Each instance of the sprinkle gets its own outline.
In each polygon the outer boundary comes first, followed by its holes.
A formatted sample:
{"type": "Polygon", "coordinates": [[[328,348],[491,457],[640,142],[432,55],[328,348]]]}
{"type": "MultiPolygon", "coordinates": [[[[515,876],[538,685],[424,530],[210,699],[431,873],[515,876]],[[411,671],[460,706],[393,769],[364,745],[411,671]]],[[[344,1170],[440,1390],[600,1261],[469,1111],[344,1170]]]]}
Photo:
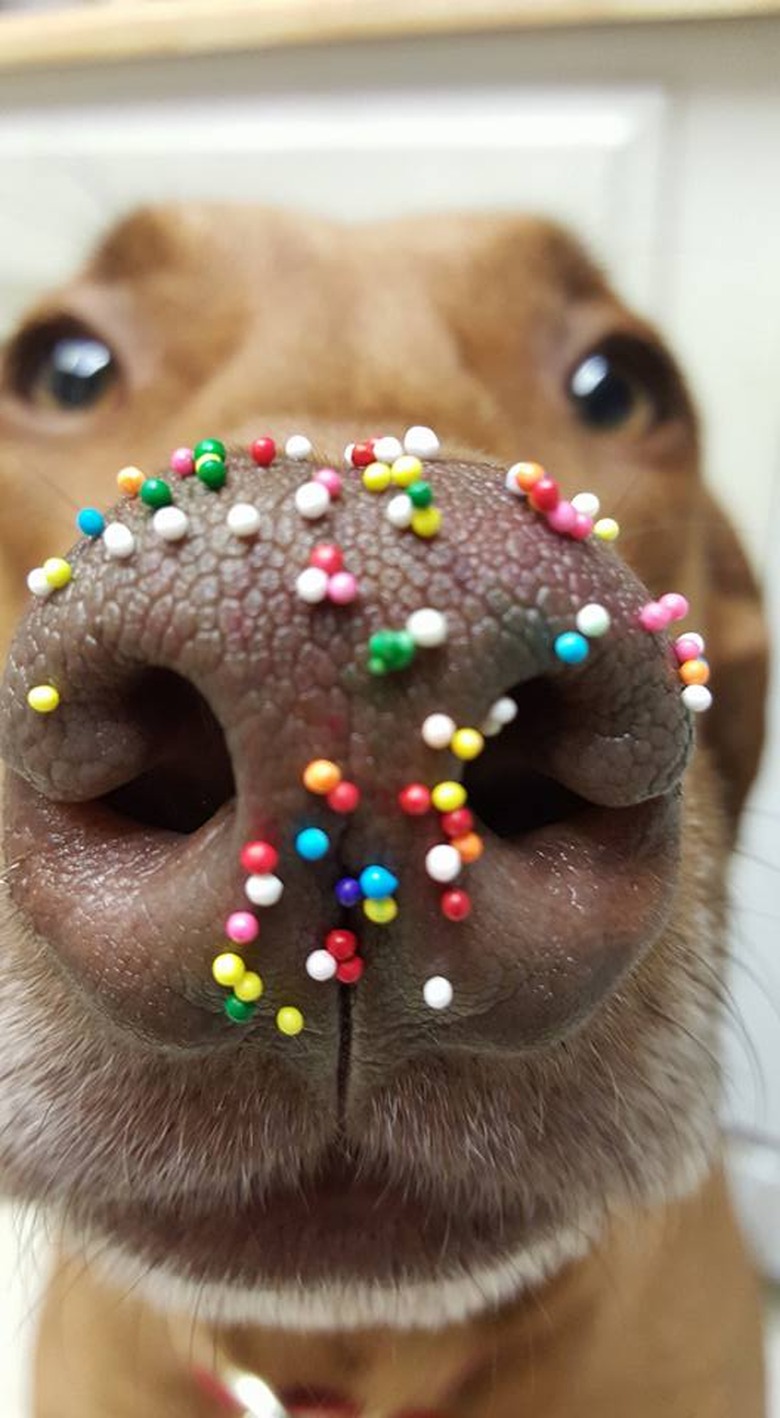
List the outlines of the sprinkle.
{"type": "Polygon", "coordinates": [[[342,781],[342,771],[334,762],[323,759],[311,760],[304,770],[302,777],[303,785],[312,793],[325,796],[342,781]]]}
{"type": "Polygon", "coordinates": [[[452,739],[450,747],[453,754],[461,761],[470,761],[476,759],[484,750],[484,738],[481,732],[474,728],[465,727],[457,729],[452,739]]]}
{"type": "Polygon", "coordinates": [[[206,455],[215,457],[220,460],[224,461],[226,457],[226,445],[220,440],[212,437],[208,437],[201,440],[194,446],[193,455],[196,465],[198,460],[206,455]]]}
{"type": "Polygon", "coordinates": [[[425,648],[435,648],[442,645],[447,641],[448,629],[446,616],[441,611],[426,607],[413,612],[406,621],[406,630],[416,645],[425,648]]]}
{"type": "Polygon", "coordinates": [[[158,478],[145,478],[140,487],[140,499],[149,507],[156,509],[172,504],[173,499],[170,487],[164,479],[158,478]]]}
{"type": "Polygon", "coordinates": [[[326,952],[337,961],[341,962],[351,958],[357,953],[359,942],[354,932],[346,929],[333,929],[326,934],[325,941],[326,952]]]}
{"type": "Polygon", "coordinates": [[[376,461],[376,457],[374,449],[374,440],[366,440],[349,446],[351,449],[351,462],[354,467],[359,468],[364,468],[376,461]]]}
{"type": "Polygon", "coordinates": [[[277,850],[268,841],[254,840],[245,844],[241,851],[240,862],[243,868],[248,872],[254,874],[266,874],[274,872],[278,864],[279,859],[277,850]]]}
{"type": "Polygon", "coordinates": [[[578,632],[564,632],[556,637],[553,648],[557,657],[566,664],[575,665],[583,662],[589,653],[589,645],[587,639],[578,632]]]}
{"type": "Polygon", "coordinates": [[[484,842],[479,834],[472,832],[451,839],[451,845],[456,849],[464,864],[471,864],[480,859],[484,851],[484,842]]]}
{"type": "Polygon", "coordinates": [[[491,706],[482,727],[482,731],[485,736],[495,736],[505,727],[516,718],[518,711],[516,703],[508,696],[503,696],[491,706]]]}
{"type": "Polygon", "coordinates": [[[391,478],[391,470],[387,464],[379,462],[373,462],[363,469],[362,482],[367,491],[374,493],[382,493],[390,486],[391,478]]]}
{"type": "Polygon", "coordinates": [[[226,987],[233,987],[241,981],[246,973],[244,962],[238,954],[231,952],[225,952],[215,958],[212,965],[212,975],[217,983],[226,987]]]}
{"type": "Polygon", "coordinates": [[[245,893],[247,897],[254,905],[265,908],[275,905],[281,899],[284,889],[283,884],[279,877],[271,873],[253,874],[248,877],[245,883],[245,893]]]}
{"type": "Polygon", "coordinates": [[[363,908],[364,913],[368,920],[377,925],[388,925],[398,916],[398,905],[392,897],[371,898],[364,901],[363,908]]]}
{"type": "Polygon", "coordinates": [[[701,658],[692,658],[680,665],[679,674],[681,680],[687,685],[699,684],[706,685],[710,678],[710,668],[708,662],[701,658]]]}
{"type": "Polygon", "coordinates": [[[388,521],[397,529],[404,530],[410,527],[415,510],[414,505],[408,494],[402,493],[393,497],[387,505],[386,514],[388,521]]]}
{"type": "Polygon", "coordinates": [[[290,1037],[297,1036],[304,1028],[304,1017],[298,1008],[291,1006],[285,1006],[280,1009],[276,1016],[276,1028],[284,1035],[290,1037]]]}
{"type": "Polygon", "coordinates": [[[398,795],[399,806],[404,813],[410,816],[423,816],[430,810],[431,804],[430,790],[422,783],[410,783],[401,790],[398,795]]]}
{"type": "Polygon", "coordinates": [[[359,881],[364,897],[375,900],[391,896],[397,891],[399,883],[397,877],[388,869],[380,865],[368,865],[361,873],[359,881]]]}
{"type": "Polygon", "coordinates": [[[448,1008],[452,1003],[454,994],[452,984],[445,977],[435,976],[428,979],[423,986],[423,998],[428,1007],[435,1010],[442,1010],[448,1008]]]}
{"type": "Polygon", "coordinates": [[[322,602],[328,597],[329,578],[326,572],[317,567],[310,566],[300,573],[296,580],[296,592],[300,600],[307,604],[315,605],[322,602]]]}
{"type": "Polygon", "coordinates": [[[315,520],[323,516],[329,510],[331,503],[330,494],[325,486],[312,480],[303,484],[295,492],[295,506],[300,515],[309,520],[315,520]]]}
{"type": "Polygon", "coordinates": [[[97,538],[101,536],[105,528],[105,518],[99,510],[91,507],[86,507],[79,511],[76,520],[77,527],[86,537],[97,538]]]}
{"type": "Polygon", "coordinates": [[[576,617],[576,625],[581,634],[589,638],[599,638],[607,633],[611,625],[611,616],[605,607],[597,603],[589,603],[580,609],[576,617]]]}
{"type": "Polygon", "coordinates": [[[30,689],[27,695],[27,702],[30,708],[41,714],[47,714],[56,710],[60,703],[60,696],[56,688],[50,685],[39,685],[30,689]]]}
{"type": "Polygon", "coordinates": [[[36,567],[27,575],[27,587],[32,594],[42,599],[46,599],[51,595],[54,588],[51,586],[42,567],[36,567]]]}
{"type": "Polygon", "coordinates": [[[404,669],[411,663],[415,655],[416,647],[411,635],[405,630],[386,630],[377,631],[369,640],[369,655],[368,666],[371,673],[380,674],[404,669]]]}
{"type": "Polygon", "coordinates": [[[117,474],[116,480],[119,491],[125,496],[133,498],[138,495],[145,480],[145,474],[135,466],[128,466],[121,469],[117,474]]]}
{"type": "Polygon", "coordinates": [[[335,544],[322,543],[315,546],[312,550],[309,557],[309,564],[325,572],[331,577],[343,569],[343,551],[335,544]]]}
{"type": "Polygon", "coordinates": [[[427,873],[432,880],[442,883],[449,883],[458,877],[462,868],[462,861],[457,849],[449,844],[438,844],[428,850],[425,859],[425,868],[427,873]]]}
{"type": "Polygon", "coordinates": [[[414,534],[424,539],[431,539],[437,535],[440,529],[442,517],[441,510],[433,506],[416,510],[413,514],[410,525],[414,534]]]}
{"type": "Polygon", "coordinates": [[[349,814],[355,811],[359,804],[361,795],[357,785],[346,781],[342,781],[328,793],[326,801],[328,806],[331,810],[341,814],[349,814]]]}
{"type": "Polygon", "coordinates": [[[343,489],[343,480],[339,474],[335,469],[328,467],[323,467],[314,474],[314,481],[319,483],[326,487],[331,498],[335,499],[339,498],[343,489]]]}
{"type": "Polygon", "coordinates": [[[449,746],[457,728],[455,722],[448,716],[442,713],[435,713],[428,716],[423,723],[421,732],[423,740],[431,749],[444,749],[449,746]]]}
{"type": "Polygon", "coordinates": [[[422,464],[417,456],[403,455],[395,459],[390,470],[390,477],[394,486],[407,489],[421,478],[423,470],[422,464]]]}
{"type": "Polygon", "coordinates": [[[358,586],[356,578],[351,572],[342,571],[335,574],[329,578],[327,588],[327,596],[334,604],[341,605],[350,604],[356,600],[358,595],[358,586]]]}
{"type": "Polygon", "coordinates": [[[169,461],[170,470],[183,478],[191,476],[195,469],[193,450],[187,447],[183,446],[172,451],[169,461]]]}
{"type": "Polygon", "coordinates": [[[330,844],[328,836],[321,828],[306,828],[298,833],[295,840],[296,851],[304,860],[312,862],[320,860],[327,854],[330,844]]]}
{"type": "Polygon", "coordinates": [[[261,524],[261,516],[259,510],[251,504],[245,503],[236,503],[229,509],[226,520],[229,531],[239,538],[249,538],[254,536],[259,532],[261,524]]]}
{"type": "Polygon", "coordinates": [[[43,563],[42,572],[51,590],[64,588],[72,579],[72,569],[69,563],[62,558],[54,557],[48,559],[43,563]]]}
{"type": "Polygon", "coordinates": [[[419,481],[412,484],[408,490],[408,496],[414,508],[421,509],[425,509],[433,504],[433,490],[430,484],[426,481],[419,481]]]}
{"type": "Polygon", "coordinates": [[[671,616],[667,609],[659,602],[652,601],[645,604],[641,609],[638,617],[640,625],[649,632],[659,632],[665,629],[670,624],[671,616]]]}
{"type": "Polygon", "coordinates": [[[303,460],[309,457],[313,450],[313,446],[311,442],[305,435],[296,434],[289,437],[285,444],[285,453],[288,458],[297,461],[303,460]]]}
{"type": "Polygon", "coordinates": [[[570,535],[573,539],[583,541],[588,539],[593,531],[593,523],[592,519],[584,514],[575,512],[575,520],[574,525],[570,531],[570,535]]]}
{"type": "Polygon", "coordinates": [[[466,919],[471,912],[472,906],[471,899],[466,891],[458,889],[453,889],[443,893],[441,899],[441,909],[444,916],[449,920],[455,922],[466,919]]]}
{"type": "Polygon", "coordinates": [[[511,466],[507,475],[506,485],[518,495],[527,495],[537,483],[546,476],[544,468],[536,462],[518,462],[511,466]],[[510,484],[514,481],[514,487],[510,484]]]}
{"type": "Polygon", "coordinates": [[[674,641],[674,651],[677,658],[681,663],[700,657],[705,652],[705,642],[703,637],[695,632],[687,632],[674,641]]]}
{"type": "Polygon", "coordinates": [[[169,542],[176,542],[182,540],[186,535],[189,524],[189,519],[186,513],[182,510],[173,506],[166,506],[156,511],[152,519],[152,526],[155,533],[162,539],[169,542]]]}
{"type": "Polygon", "coordinates": [[[224,1012],[233,1023],[247,1023],[252,1019],[256,1011],[256,1006],[249,1002],[245,1002],[233,995],[224,1000],[224,1012]]]}
{"type": "Polygon", "coordinates": [[[365,964],[362,958],[357,956],[338,965],[336,969],[336,977],[338,982],[342,984],[353,985],[357,983],[364,973],[365,968],[365,964]]]}
{"type": "Polygon", "coordinates": [[[266,435],[253,441],[249,447],[250,454],[255,464],[261,467],[268,467],[273,463],[277,451],[275,441],[266,435]]]}
{"type": "Polygon", "coordinates": [[[228,916],[225,926],[225,932],[229,940],[237,944],[250,944],[256,939],[259,933],[259,923],[252,913],[245,911],[235,911],[228,916]]]}
{"type": "Polygon", "coordinates": [[[373,446],[375,458],[380,461],[392,464],[395,460],[403,455],[404,449],[400,440],[392,436],[387,436],[374,440],[373,446]]]}
{"type": "Polygon", "coordinates": [[[440,450],[440,441],[435,432],[430,427],[416,425],[409,428],[404,435],[403,444],[406,453],[421,458],[434,458],[440,450]]]}
{"type": "Polygon", "coordinates": [[[319,949],[310,953],[305,962],[306,973],[314,980],[320,982],[328,981],[336,975],[337,967],[337,961],[327,950],[319,949]]]}
{"type": "Polygon", "coordinates": [[[353,467],[353,455],[355,447],[355,443],[350,443],[345,446],[343,457],[345,464],[349,467],[353,467]]]}
{"type": "Polygon", "coordinates": [[[689,603],[686,597],[680,593],[674,592],[661,595],[660,604],[667,612],[671,621],[676,621],[684,618],[689,614],[690,608],[689,603]]]}
{"type": "Polygon", "coordinates": [[[575,495],[572,499],[572,505],[576,512],[580,513],[588,517],[594,521],[598,516],[600,509],[600,501],[597,495],[591,492],[583,492],[575,495]]]}
{"type": "Polygon", "coordinates": [[[545,476],[537,481],[530,490],[528,496],[530,505],[537,511],[548,513],[554,511],[561,499],[560,490],[557,482],[549,476],[545,476]]]}
{"type": "Polygon", "coordinates": [[[123,560],[129,558],[134,552],[136,543],[134,533],[126,524],[119,522],[112,522],[107,525],[102,539],[107,555],[112,559],[123,560]]]}
{"type": "Polygon", "coordinates": [[[461,783],[449,780],[438,783],[432,790],[431,795],[432,804],[437,811],[444,813],[448,813],[465,806],[467,799],[466,790],[461,783]]]}
{"type": "Polygon", "coordinates": [[[713,697],[709,689],[704,684],[690,684],[683,689],[681,697],[683,702],[688,709],[695,713],[704,712],[709,709],[713,701],[713,697]]]}
{"type": "Polygon", "coordinates": [[[562,535],[571,535],[577,523],[578,514],[572,503],[562,498],[555,508],[547,514],[547,521],[552,530],[562,535]]]}
{"type": "Polygon", "coordinates": [[[254,1003],[261,997],[264,991],[264,983],[262,979],[256,972],[246,971],[242,978],[234,987],[234,996],[243,1003],[254,1003]]]}
{"type": "Polygon", "coordinates": [[[460,837],[471,832],[474,824],[473,813],[466,807],[462,807],[446,813],[442,816],[440,825],[447,836],[452,839],[460,837]]]}
{"type": "Polygon", "coordinates": [[[227,478],[227,470],[224,460],[214,455],[206,455],[200,459],[196,460],[196,475],[199,480],[212,491],[219,491],[224,485],[227,478]]]}
{"type": "Polygon", "coordinates": [[[343,877],[337,883],[335,889],[335,895],[339,904],[346,908],[351,908],[358,904],[362,898],[362,894],[358,880],[351,877],[343,877]]]}
{"type": "Polygon", "coordinates": [[[600,540],[606,542],[614,542],[619,537],[620,531],[620,526],[616,519],[608,517],[598,519],[595,523],[593,530],[596,537],[600,540]]]}

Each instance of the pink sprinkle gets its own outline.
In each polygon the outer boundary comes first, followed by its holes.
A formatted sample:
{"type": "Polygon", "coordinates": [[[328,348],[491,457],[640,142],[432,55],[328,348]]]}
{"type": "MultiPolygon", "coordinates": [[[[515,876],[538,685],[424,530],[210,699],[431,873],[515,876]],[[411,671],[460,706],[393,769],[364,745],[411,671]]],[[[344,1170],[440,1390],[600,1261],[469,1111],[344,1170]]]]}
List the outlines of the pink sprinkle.
{"type": "Polygon", "coordinates": [[[702,636],[694,632],[689,632],[675,640],[674,646],[675,654],[680,664],[697,658],[705,652],[705,642],[702,636]]]}
{"type": "Polygon", "coordinates": [[[351,603],[357,598],[358,590],[356,578],[352,573],[345,571],[340,571],[330,577],[328,584],[328,598],[336,604],[343,605],[351,603]]]}
{"type": "Polygon", "coordinates": [[[191,449],[187,447],[179,447],[172,452],[170,458],[170,469],[181,477],[191,476],[194,472],[194,462],[193,453],[191,449]]]}
{"type": "Polygon", "coordinates": [[[254,941],[260,932],[258,922],[254,915],[245,911],[235,911],[227,919],[225,929],[228,939],[237,944],[248,944],[254,941]]]}
{"type": "Polygon", "coordinates": [[[576,519],[573,527],[570,533],[571,537],[576,540],[585,540],[590,537],[593,531],[594,522],[592,518],[583,513],[576,513],[576,519]]]}
{"type": "Polygon", "coordinates": [[[660,605],[666,609],[672,622],[685,618],[689,613],[690,608],[689,603],[686,597],[679,593],[673,592],[662,595],[660,599],[660,605]]]}
{"type": "Polygon", "coordinates": [[[338,498],[342,492],[343,486],[342,479],[336,470],[328,467],[319,469],[314,475],[314,480],[324,485],[332,498],[338,498]]]}
{"type": "Polygon", "coordinates": [[[643,628],[650,632],[656,632],[664,630],[670,622],[671,618],[669,611],[659,602],[649,602],[640,610],[639,621],[643,628]]]}
{"type": "Polygon", "coordinates": [[[576,523],[578,514],[570,501],[562,499],[553,510],[547,514],[548,525],[555,531],[564,535],[570,535],[576,523]]]}

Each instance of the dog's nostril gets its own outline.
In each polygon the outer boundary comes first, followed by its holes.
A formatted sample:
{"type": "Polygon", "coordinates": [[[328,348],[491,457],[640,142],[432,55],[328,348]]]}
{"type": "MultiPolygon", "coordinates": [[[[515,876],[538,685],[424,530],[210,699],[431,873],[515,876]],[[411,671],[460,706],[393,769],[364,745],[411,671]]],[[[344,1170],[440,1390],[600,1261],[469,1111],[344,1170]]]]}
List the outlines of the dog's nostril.
{"type": "Polygon", "coordinates": [[[152,670],[144,679],[141,693],[156,717],[175,725],[175,734],[164,736],[160,742],[160,757],[126,783],[111,791],[103,800],[116,815],[140,825],[185,835],[193,833],[210,820],[235,794],[233,770],[223,730],[205,699],[190,682],[170,671],[152,670]]]}

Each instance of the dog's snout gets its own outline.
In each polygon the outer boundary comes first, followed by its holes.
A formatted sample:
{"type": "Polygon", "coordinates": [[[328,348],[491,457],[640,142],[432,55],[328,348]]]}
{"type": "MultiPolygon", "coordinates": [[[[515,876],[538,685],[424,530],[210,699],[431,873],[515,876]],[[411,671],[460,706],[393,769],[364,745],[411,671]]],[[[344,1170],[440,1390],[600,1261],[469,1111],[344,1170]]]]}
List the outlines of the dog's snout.
{"type": "Polygon", "coordinates": [[[351,471],[339,496],[299,495],[314,467],[282,458],[266,469],[232,453],[224,487],[187,478],[174,486],[178,517],[155,522],[149,506],[127,503],[115,516],[132,532],[133,555],[113,556],[105,536],[79,543],[69,585],[31,608],[12,650],[3,697],[3,745],[10,767],[5,833],[15,905],[70,972],[124,1026],[173,1046],[245,1038],[307,1072],[331,1060],[335,1082],[347,1041],[353,1065],[431,1049],[515,1049],[574,1027],[658,935],[668,917],[677,861],[677,790],[692,738],[671,650],[638,619],[648,595],[613,550],[562,536],[507,490],[496,468],[443,461],[426,470],[442,525],[436,536],[417,535],[386,514],[392,492],[371,494],[351,471]],[[218,954],[238,954],[252,983],[228,996],[211,969],[218,954]],[[241,852],[248,842],[267,842],[273,871],[247,871],[241,852]],[[27,697],[36,684],[57,688],[57,712],[36,715],[27,697]],[[576,629],[585,606],[601,609],[599,634],[576,629]],[[247,1029],[236,1034],[223,1006],[238,996],[247,1029]],[[335,766],[332,781],[305,771],[316,759],[335,766]]]}

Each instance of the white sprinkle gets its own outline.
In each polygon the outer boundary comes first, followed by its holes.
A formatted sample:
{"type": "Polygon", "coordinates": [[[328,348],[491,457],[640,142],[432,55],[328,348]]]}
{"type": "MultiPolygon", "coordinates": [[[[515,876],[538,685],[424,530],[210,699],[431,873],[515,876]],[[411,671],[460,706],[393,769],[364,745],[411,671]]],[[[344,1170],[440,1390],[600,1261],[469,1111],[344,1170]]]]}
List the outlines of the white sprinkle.
{"type": "Polygon", "coordinates": [[[600,510],[600,502],[598,496],[591,492],[582,492],[575,495],[572,499],[572,505],[578,513],[582,514],[589,517],[595,521],[599,514],[600,510]]]}
{"type": "Polygon", "coordinates": [[[522,467],[522,464],[514,464],[507,472],[505,476],[505,488],[514,495],[521,498],[526,496],[525,491],[519,486],[516,475],[518,468],[522,467]]]}
{"type": "Polygon", "coordinates": [[[275,905],[280,899],[283,893],[283,883],[275,874],[252,874],[245,881],[245,894],[254,905],[262,907],[269,907],[275,905]]]}
{"type": "Polygon", "coordinates": [[[611,625],[611,618],[607,608],[597,603],[589,603],[580,609],[576,617],[576,626],[579,632],[588,638],[598,638],[606,634],[611,625]]]}
{"type": "Polygon", "coordinates": [[[349,467],[353,467],[353,454],[355,446],[354,442],[346,445],[343,456],[345,464],[349,467]]]}
{"type": "Polygon", "coordinates": [[[392,436],[385,436],[374,441],[374,455],[376,460],[388,463],[392,463],[396,459],[403,455],[404,449],[400,440],[392,436]]]}
{"type": "Polygon", "coordinates": [[[323,484],[312,480],[303,484],[295,492],[295,504],[300,515],[309,520],[316,520],[327,512],[332,502],[327,487],[323,484]]]}
{"type": "Polygon", "coordinates": [[[257,508],[247,503],[236,503],[229,509],[226,520],[228,528],[235,536],[242,538],[248,538],[256,535],[260,528],[261,522],[261,517],[257,508]]]}
{"type": "Polygon", "coordinates": [[[447,641],[448,631],[446,616],[437,610],[426,607],[416,611],[409,616],[406,623],[406,629],[417,646],[427,648],[439,647],[447,641]]]}
{"type": "Polygon", "coordinates": [[[406,453],[422,459],[435,457],[440,448],[440,442],[436,434],[429,426],[413,426],[406,430],[403,441],[403,446],[406,453]]]}
{"type": "Polygon", "coordinates": [[[303,460],[309,457],[313,450],[313,446],[311,442],[305,435],[299,434],[294,434],[287,439],[285,446],[285,455],[294,460],[303,460]]]}
{"type": "Polygon", "coordinates": [[[434,749],[443,749],[448,747],[456,730],[456,723],[452,718],[442,713],[435,713],[430,715],[424,720],[421,731],[423,740],[428,746],[434,749]]]}
{"type": "Polygon", "coordinates": [[[423,988],[423,997],[426,1003],[431,1009],[438,1010],[446,1009],[451,1005],[454,995],[452,984],[445,977],[433,976],[426,981],[423,988]]]}
{"type": "Polygon", "coordinates": [[[518,711],[518,707],[515,701],[509,696],[502,696],[490,708],[488,717],[497,721],[502,727],[514,721],[517,716],[518,711]]]}
{"type": "Polygon", "coordinates": [[[691,684],[685,687],[682,692],[682,701],[692,713],[701,713],[709,709],[713,701],[712,692],[704,685],[691,684]]]}
{"type": "Polygon", "coordinates": [[[336,975],[337,961],[326,949],[319,949],[312,952],[308,957],[305,963],[307,974],[314,980],[322,982],[332,979],[336,975]]]}
{"type": "Polygon", "coordinates": [[[152,524],[154,532],[162,539],[169,542],[181,541],[186,535],[189,524],[189,518],[183,510],[174,506],[167,506],[157,510],[153,515],[152,524]]]}
{"type": "Polygon", "coordinates": [[[112,522],[106,526],[102,539],[107,555],[113,559],[125,559],[131,556],[135,549],[135,538],[133,532],[126,524],[119,522],[112,522]]]}
{"type": "Polygon", "coordinates": [[[47,598],[52,592],[54,588],[49,583],[42,567],[36,567],[27,575],[27,584],[28,588],[33,595],[43,599],[47,598]]]}
{"type": "Polygon", "coordinates": [[[448,883],[454,881],[460,874],[462,867],[462,860],[457,849],[449,844],[438,844],[428,850],[425,859],[425,869],[431,879],[440,883],[448,883]]]}
{"type": "Polygon", "coordinates": [[[313,605],[324,601],[328,595],[329,577],[323,569],[316,567],[309,567],[300,573],[296,581],[296,591],[299,598],[306,603],[313,605]]]}
{"type": "Polygon", "coordinates": [[[387,505],[386,515],[391,524],[398,529],[405,529],[410,526],[414,512],[414,506],[410,497],[403,492],[394,496],[387,505]]]}

